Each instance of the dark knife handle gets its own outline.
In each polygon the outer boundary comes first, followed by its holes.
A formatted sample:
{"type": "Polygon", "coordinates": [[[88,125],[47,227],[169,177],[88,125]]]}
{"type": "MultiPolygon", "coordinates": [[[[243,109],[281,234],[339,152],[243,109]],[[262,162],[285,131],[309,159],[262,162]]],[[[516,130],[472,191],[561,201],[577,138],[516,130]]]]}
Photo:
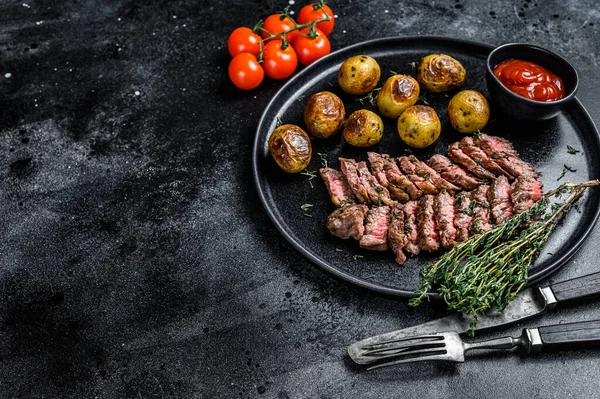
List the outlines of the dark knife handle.
{"type": "Polygon", "coordinates": [[[579,300],[590,299],[596,295],[600,295],[600,272],[557,283],[550,286],[551,289],[559,305],[560,304],[579,300]]]}
{"type": "Polygon", "coordinates": [[[600,319],[593,321],[588,321],[539,327],[538,330],[540,334],[543,345],[542,350],[554,351],[576,349],[585,349],[600,346],[600,319]]]}

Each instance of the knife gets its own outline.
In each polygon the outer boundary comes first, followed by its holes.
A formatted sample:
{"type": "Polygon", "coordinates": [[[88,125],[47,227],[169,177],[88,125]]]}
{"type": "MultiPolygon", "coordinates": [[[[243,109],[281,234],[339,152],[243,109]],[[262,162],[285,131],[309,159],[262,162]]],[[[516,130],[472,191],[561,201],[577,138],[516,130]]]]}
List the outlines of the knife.
{"type": "MultiPolygon", "coordinates": [[[[591,274],[557,283],[544,287],[536,287],[524,289],[502,312],[493,309],[479,317],[475,331],[506,325],[535,316],[558,306],[589,299],[600,294],[600,272],[591,274]]],[[[363,356],[366,347],[382,343],[386,341],[400,339],[416,335],[453,331],[459,333],[467,332],[470,328],[471,316],[457,313],[415,326],[371,337],[352,344],[348,348],[348,353],[352,360],[359,364],[367,364],[377,361],[371,357],[363,356]]]]}

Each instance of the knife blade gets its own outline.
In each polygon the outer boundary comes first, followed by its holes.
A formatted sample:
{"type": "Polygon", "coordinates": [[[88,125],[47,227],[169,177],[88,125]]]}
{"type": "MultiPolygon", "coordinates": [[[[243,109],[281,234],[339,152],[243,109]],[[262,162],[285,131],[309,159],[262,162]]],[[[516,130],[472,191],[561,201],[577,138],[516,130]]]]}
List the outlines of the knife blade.
{"type": "MultiPolygon", "coordinates": [[[[559,306],[592,298],[600,294],[600,272],[599,272],[541,287],[528,288],[524,290],[501,312],[494,309],[480,316],[475,331],[507,325],[527,319],[559,306]]],[[[368,364],[376,361],[376,359],[363,355],[366,347],[384,342],[422,334],[454,331],[462,334],[470,329],[470,316],[457,313],[418,325],[364,339],[348,346],[348,354],[355,363],[362,364],[368,364]]]]}

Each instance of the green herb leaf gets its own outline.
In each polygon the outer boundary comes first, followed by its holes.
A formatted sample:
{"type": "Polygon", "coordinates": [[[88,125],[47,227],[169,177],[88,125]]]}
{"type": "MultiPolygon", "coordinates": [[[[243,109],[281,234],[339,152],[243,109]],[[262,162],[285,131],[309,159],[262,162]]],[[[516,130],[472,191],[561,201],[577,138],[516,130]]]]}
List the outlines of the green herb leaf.
{"type": "Polygon", "coordinates": [[[575,154],[581,152],[580,150],[575,149],[575,148],[568,145],[567,146],[567,152],[570,154],[575,154]]]}

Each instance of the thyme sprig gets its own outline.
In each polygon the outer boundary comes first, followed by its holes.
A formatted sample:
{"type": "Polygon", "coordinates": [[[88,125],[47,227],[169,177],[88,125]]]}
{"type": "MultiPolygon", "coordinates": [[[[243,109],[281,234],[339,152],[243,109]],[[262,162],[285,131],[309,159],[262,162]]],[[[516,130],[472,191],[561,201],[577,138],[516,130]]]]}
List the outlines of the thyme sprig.
{"type": "Polygon", "coordinates": [[[414,293],[418,295],[409,302],[411,306],[417,306],[429,298],[428,294],[432,292],[434,284],[439,294],[443,297],[449,309],[471,316],[471,329],[468,334],[473,335],[479,315],[494,306],[501,312],[527,283],[529,265],[535,262],[554,228],[580,197],[587,187],[600,185],[600,180],[592,180],[580,184],[566,183],[546,194],[528,210],[509,218],[503,223],[484,233],[475,235],[463,242],[457,243],[455,247],[423,270],[419,289],[414,293]],[[561,202],[552,204],[551,197],[560,197],[568,193],[567,198],[561,202]]]}

